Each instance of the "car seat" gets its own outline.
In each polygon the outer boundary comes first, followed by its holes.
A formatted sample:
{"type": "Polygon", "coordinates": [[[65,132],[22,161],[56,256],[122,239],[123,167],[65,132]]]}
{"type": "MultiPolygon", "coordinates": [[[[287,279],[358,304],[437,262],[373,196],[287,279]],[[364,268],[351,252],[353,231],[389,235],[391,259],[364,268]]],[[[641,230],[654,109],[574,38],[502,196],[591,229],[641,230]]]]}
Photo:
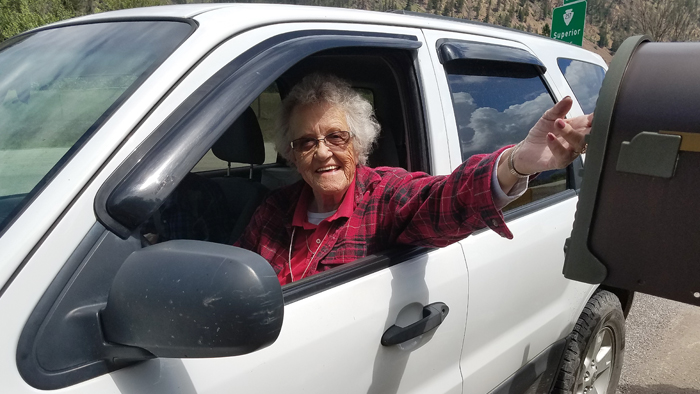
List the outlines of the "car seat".
{"type": "Polygon", "coordinates": [[[252,216],[255,210],[269,191],[269,189],[253,179],[254,166],[263,164],[265,159],[265,146],[261,129],[254,111],[249,106],[225,132],[213,146],[212,151],[216,157],[228,163],[228,169],[225,177],[212,178],[224,192],[231,217],[230,218],[233,227],[227,243],[232,243],[239,238],[252,216]],[[250,164],[249,178],[240,177],[231,175],[231,162],[250,164]]]}

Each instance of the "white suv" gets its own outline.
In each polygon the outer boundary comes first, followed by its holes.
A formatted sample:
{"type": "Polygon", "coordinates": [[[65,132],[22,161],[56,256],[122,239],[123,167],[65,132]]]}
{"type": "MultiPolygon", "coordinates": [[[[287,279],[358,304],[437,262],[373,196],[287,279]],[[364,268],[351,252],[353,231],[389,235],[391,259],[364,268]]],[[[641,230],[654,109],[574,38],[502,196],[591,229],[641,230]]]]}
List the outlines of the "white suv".
{"type": "Polygon", "coordinates": [[[602,58],[581,48],[513,30],[453,19],[327,8],[237,4],[210,4],[133,9],[78,18],[28,32],[0,43],[0,380],[3,392],[15,394],[57,389],[64,393],[280,393],[428,393],[615,392],[624,350],[624,311],[633,301],[629,293],[574,282],[563,278],[564,243],[571,231],[580,180],[581,159],[565,170],[542,173],[504,214],[514,240],[484,229],[446,248],[397,247],[282,287],[262,257],[230,246],[268,191],[299,179],[278,158],[271,140],[274,111],[291,86],[310,72],[331,73],[348,80],[372,102],[383,130],[369,163],[446,175],[474,153],[488,152],[521,139],[542,113],[567,94],[575,98],[571,116],[592,112],[606,68],[602,58]]]}

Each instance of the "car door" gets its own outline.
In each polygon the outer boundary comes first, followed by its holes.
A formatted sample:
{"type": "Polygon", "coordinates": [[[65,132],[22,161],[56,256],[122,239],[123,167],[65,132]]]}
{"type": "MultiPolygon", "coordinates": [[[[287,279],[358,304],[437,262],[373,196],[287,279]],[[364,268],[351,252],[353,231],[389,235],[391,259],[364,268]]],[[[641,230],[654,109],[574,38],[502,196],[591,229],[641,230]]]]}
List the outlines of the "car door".
{"type": "MultiPolygon", "coordinates": [[[[543,370],[527,368],[529,363],[550,359],[544,363],[549,370],[556,368],[559,354],[578,314],[593,287],[569,281],[562,277],[563,245],[570,229],[576,204],[575,184],[571,169],[544,172],[531,181],[525,194],[504,209],[505,220],[514,237],[510,240],[490,231],[482,232],[461,241],[469,270],[469,307],[464,347],[461,364],[465,382],[465,392],[474,393],[488,392],[498,387],[507,387],[516,380],[522,388],[536,383],[543,370]]],[[[542,63],[526,46],[510,40],[428,30],[425,34],[437,74],[442,100],[446,104],[445,115],[455,166],[473,154],[493,151],[502,146],[519,142],[544,112],[560,99],[559,92],[542,63]]]]}
{"type": "MultiPolygon", "coordinates": [[[[107,163],[86,184],[22,264],[0,298],[0,312],[8,324],[1,351],[2,380],[12,393],[32,392],[35,388],[65,388],[71,392],[172,393],[214,393],[233,390],[241,392],[404,392],[462,392],[459,361],[466,320],[468,274],[459,244],[440,249],[404,248],[365,258],[361,261],[284,287],[284,322],[280,336],[271,346],[244,356],[204,359],[154,359],[137,363],[115,364],[113,360],[91,359],[62,365],[56,358],[61,349],[105,346],[88,338],[69,335],[58,318],[55,332],[45,332],[48,317],[71,301],[76,309],[103,304],[110,281],[124,259],[135,250],[148,247],[136,235],[139,231],[115,211],[135,218],[169,196],[175,186],[150,189],[154,185],[176,185],[195,165],[219,136],[275,79],[304,58],[322,50],[352,47],[402,50],[411,60],[405,74],[414,77],[415,85],[425,87],[414,103],[429,102],[437,96],[427,50],[417,29],[336,23],[298,23],[267,26],[239,33],[204,57],[149,113],[107,163]],[[382,346],[382,334],[395,324],[402,328],[424,318],[424,307],[438,302],[446,306],[444,321],[437,328],[397,345],[382,346]],[[124,209],[113,201],[137,201],[124,209]],[[144,198],[143,190],[155,193],[156,199],[144,198]],[[95,272],[92,281],[85,272],[95,272]]],[[[442,120],[432,115],[436,109],[429,105],[414,112],[425,114],[422,128],[436,133],[422,136],[438,151],[443,146],[442,120]]],[[[434,169],[450,167],[439,154],[426,157],[434,169]]],[[[116,123],[99,131],[98,137],[121,127],[116,123]]],[[[201,26],[210,26],[207,13],[197,17],[201,26]]],[[[185,42],[182,52],[197,46],[197,42],[185,42]]],[[[220,12],[214,19],[227,20],[220,12]]]]}

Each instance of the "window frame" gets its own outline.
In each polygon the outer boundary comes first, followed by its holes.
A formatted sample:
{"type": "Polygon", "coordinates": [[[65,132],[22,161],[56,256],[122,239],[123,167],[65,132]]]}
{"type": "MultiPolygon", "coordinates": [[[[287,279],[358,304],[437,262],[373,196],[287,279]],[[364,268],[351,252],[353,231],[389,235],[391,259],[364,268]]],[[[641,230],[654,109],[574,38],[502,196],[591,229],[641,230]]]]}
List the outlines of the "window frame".
{"type": "Polygon", "coordinates": [[[348,47],[383,47],[414,50],[419,48],[422,44],[417,37],[393,34],[326,30],[303,30],[278,35],[256,45],[224,66],[190,96],[119,166],[98,191],[94,206],[97,218],[105,227],[123,239],[128,238],[135,229],[151,215],[220,136],[250,104],[266,88],[285,71],[302,59],[325,49],[348,47]],[[165,162],[171,163],[166,174],[159,170],[165,162]],[[166,178],[154,183],[152,175],[157,173],[166,178]],[[240,92],[239,86],[256,86],[257,88],[240,92]]]}
{"type": "MultiPolygon", "coordinates": [[[[476,60],[493,61],[506,64],[511,63],[532,66],[538,73],[543,86],[552,99],[554,105],[558,101],[552,85],[547,77],[547,69],[543,62],[535,55],[525,49],[492,43],[474,41],[451,38],[441,38],[436,41],[436,50],[446,78],[446,85],[451,95],[451,86],[447,79],[450,75],[444,67],[450,62],[455,61],[476,60]]],[[[580,186],[580,176],[575,168],[582,168],[582,158],[578,158],[566,168],[566,179],[565,190],[525,204],[504,212],[505,221],[513,220],[519,218],[577,196],[577,191],[580,186]]],[[[487,229],[482,229],[474,233],[480,233],[487,229]]],[[[448,105],[453,106],[451,99],[448,105]]]]}

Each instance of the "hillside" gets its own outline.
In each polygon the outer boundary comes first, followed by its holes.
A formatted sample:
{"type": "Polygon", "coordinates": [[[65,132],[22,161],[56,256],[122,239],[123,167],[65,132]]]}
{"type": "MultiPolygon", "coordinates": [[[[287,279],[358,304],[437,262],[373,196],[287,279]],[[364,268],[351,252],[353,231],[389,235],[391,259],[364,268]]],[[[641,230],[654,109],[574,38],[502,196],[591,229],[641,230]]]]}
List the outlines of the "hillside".
{"type": "MultiPolygon", "coordinates": [[[[584,35],[584,48],[596,52],[609,62],[614,52],[624,39],[635,34],[646,34],[656,41],[682,41],[697,40],[700,36],[700,0],[588,0],[586,24],[584,35]]],[[[245,0],[244,2],[288,3],[385,11],[402,9],[474,20],[513,28],[549,36],[553,8],[560,5],[562,0],[341,0],[245,0]]],[[[167,4],[201,2],[211,2],[211,0],[16,0],[0,0],[0,41],[34,27],[75,16],[126,8],[167,4]]]]}

